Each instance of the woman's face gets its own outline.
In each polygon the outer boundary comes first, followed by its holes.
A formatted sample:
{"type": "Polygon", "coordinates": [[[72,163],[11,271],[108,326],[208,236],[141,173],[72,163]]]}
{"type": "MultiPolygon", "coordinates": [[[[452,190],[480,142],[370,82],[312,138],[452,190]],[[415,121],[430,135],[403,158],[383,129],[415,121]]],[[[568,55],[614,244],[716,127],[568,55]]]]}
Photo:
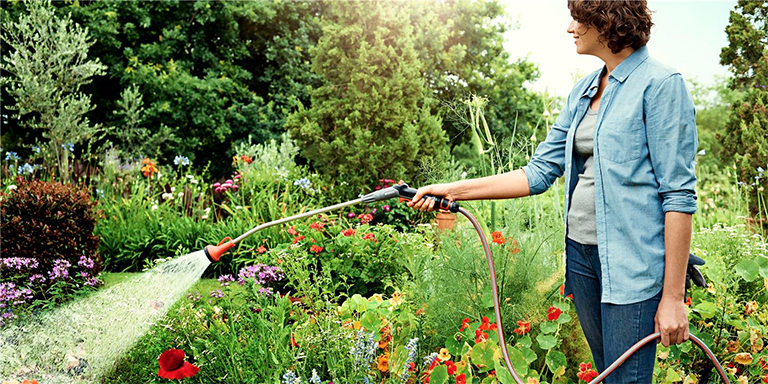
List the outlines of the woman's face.
{"type": "Polygon", "coordinates": [[[590,54],[595,55],[605,45],[598,41],[599,34],[597,30],[589,27],[575,20],[572,20],[567,29],[568,33],[572,34],[575,40],[576,49],[578,54],[590,54]]]}

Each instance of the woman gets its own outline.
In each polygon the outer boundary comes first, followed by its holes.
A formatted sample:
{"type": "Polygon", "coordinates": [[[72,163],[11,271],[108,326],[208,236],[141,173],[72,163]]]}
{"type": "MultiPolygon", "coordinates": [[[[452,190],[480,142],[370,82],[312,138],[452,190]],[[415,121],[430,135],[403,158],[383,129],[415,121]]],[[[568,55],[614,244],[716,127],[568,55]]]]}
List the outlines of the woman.
{"type": "MultiPolygon", "coordinates": [[[[632,345],[650,333],[661,332],[661,343],[666,346],[689,339],[687,313],[683,302],[686,270],[692,229],[692,215],[696,210],[694,159],[698,144],[693,103],[680,74],[649,57],[646,46],[652,24],[646,1],[609,1],[569,0],[568,5],[573,19],[566,31],[574,37],[577,53],[597,56],[605,62],[603,67],[577,82],[545,141],[540,144],[530,162],[518,170],[487,177],[421,187],[409,206],[423,211],[433,209],[434,202],[421,196],[431,194],[459,200],[516,198],[545,192],[557,178],[565,174],[565,234],[566,263],[564,296],[572,293],[577,313],[598,370],[602,371],[632,345]]],[[[650,343],[636,353],[609,376],[607,382],[628,383],[651,383],[657,345],[650,343]]]]}

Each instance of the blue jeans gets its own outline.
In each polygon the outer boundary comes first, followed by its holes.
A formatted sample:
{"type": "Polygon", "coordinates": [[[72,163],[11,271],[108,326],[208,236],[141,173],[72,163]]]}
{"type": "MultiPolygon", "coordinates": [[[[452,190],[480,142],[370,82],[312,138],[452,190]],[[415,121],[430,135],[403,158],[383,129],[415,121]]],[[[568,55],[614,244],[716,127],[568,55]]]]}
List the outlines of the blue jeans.
{"type": "MultiPolygon", "coordinates": [[[[661,291],[654,297],[637,303],[622,305],[601,303],[601,270],[597,245],[584,245],[566,237],[567,276],[572,292],[577,315],[592,353],[597,371],[601,372],[611,364],[636,342],[654,332],[656,311],[662,295],[661,291]]],[[[604,383],[651,383],[656,354],[656,341],[647,344],[630,357],[607,377],[604,383]]]]}

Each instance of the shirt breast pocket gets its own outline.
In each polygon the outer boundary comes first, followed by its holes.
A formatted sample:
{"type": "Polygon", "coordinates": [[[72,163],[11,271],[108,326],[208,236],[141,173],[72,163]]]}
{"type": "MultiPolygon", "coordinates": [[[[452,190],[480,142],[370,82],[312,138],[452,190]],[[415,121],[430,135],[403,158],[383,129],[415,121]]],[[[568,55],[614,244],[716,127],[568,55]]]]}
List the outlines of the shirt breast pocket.
{"type": "Polygon", "coordinates": [[[638,118],[608,118],[601,124],[598,138],[599,156],[615,163],[622,163],[638,159],[642,156],[645,143],[644,126],[642,119],[638,118]]]}

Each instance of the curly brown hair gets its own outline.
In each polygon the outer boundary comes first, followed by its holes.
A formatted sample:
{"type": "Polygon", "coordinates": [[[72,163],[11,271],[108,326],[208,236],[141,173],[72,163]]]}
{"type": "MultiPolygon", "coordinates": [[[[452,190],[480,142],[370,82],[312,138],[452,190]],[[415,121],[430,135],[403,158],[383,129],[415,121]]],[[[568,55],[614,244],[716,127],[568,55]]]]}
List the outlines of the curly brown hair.
{"type": "Polygon", "coordinates": [[[627,47],[631,47],[635,50],[647,44],[650,38],[650,30],[653,23],[651,19],[651,12],[647,7],[647,0],[568,0],[568,7],[573,19],[598,31],[600,42],[606,42],[613,53],[617,53],[627,47]]]}

